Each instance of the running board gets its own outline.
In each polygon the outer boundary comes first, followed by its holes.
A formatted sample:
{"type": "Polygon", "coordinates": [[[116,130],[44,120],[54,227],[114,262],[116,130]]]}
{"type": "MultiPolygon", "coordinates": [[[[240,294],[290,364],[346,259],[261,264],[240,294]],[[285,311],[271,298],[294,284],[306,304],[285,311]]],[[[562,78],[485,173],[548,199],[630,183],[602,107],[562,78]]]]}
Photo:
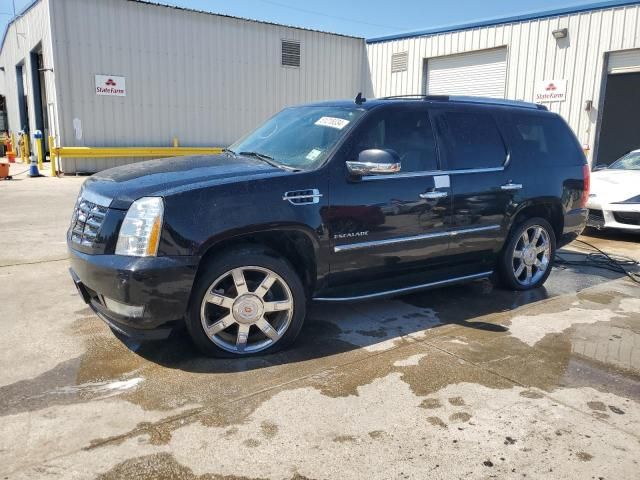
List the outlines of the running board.
{"type": "Polygon", "coordinates": [[[395,296],[407,294],[442,286],[450,285],[478,279],[487,278],[493,274],[493,270],[481,273],[459,277],[419,285],[391,290],[351,297],[314,297],[312,300],[316,302],[354,302],[395,296]]]}

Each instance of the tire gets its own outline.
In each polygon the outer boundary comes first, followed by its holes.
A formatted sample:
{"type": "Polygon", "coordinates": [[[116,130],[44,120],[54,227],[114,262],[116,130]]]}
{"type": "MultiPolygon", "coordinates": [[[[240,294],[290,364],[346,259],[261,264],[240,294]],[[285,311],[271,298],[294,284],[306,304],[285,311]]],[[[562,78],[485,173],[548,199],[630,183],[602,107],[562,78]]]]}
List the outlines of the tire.
{"type": "Polygon", "coordinates": [[[243,247],[223,253],[209,262],[200,273],[193,289],[185,323],[192,340],[202,353],[208,356],[228,358],[244,357],[274,353],[291,345],[301,330],[306,314],[306,297],[304,287],[299,277],[289,262],[271,251],[257,247],[243,247]]]}
{"type": "Polygon", "coordinates": [[[556,237],[553,229],[547,220],[536,216],[514,226],[500,255],[498,263],[498,276],[502,285],[513,290],[529,290],[537,288],[544,284],[551,272],[556,250],[556,237]],[[525,245],[525,231],[530,245],[536,240],[532,248],[525,245]]]}

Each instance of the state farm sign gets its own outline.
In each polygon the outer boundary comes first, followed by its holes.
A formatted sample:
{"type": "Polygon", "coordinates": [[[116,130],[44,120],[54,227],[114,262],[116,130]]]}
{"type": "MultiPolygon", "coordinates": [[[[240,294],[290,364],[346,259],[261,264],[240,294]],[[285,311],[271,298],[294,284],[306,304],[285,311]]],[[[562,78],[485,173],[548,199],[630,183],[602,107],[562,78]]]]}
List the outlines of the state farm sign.
{"type": "Polygon", "coordinates": [[[107,75],[95,75],[96,94],[102,96],[118,96],[122,97],[126,96],[126,84],[125,77],[121,76],[107,75]]]}
{"type": "Polygon", "coordinates": [[[534,93],[534,102],[539,103],[562,101],[566,100],[567,79],[562,79],[560,80],[544,80],[536,82],[534,93]]]}

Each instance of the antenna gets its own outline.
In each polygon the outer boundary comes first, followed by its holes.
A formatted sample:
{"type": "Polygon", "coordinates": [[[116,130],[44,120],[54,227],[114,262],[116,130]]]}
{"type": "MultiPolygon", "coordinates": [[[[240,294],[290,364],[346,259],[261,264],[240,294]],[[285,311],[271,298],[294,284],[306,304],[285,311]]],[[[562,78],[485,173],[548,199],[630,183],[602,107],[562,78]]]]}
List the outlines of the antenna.
{"type": "Polygon", "coordinates": [[[365,99],[362,95],[362,92],[359,92],[356,97],[355,99],[355,103],[356,105],[360,105],[366,102],[366,97],[365,99]]]}

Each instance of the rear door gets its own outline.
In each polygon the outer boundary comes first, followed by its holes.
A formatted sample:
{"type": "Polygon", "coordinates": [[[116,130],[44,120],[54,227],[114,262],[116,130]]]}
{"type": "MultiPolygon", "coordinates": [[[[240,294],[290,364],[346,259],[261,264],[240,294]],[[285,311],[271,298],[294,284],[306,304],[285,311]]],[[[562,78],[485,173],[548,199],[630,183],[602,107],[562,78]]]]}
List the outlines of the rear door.
{"type": "Polygon", "coordinates": [[[457,262],[472,262],[476,269],[479,264],[490,270],[503,241],[506,214],[515,196],[522,187],[522,178],[510,178],[508,164],[509,153],[496,114],[492,109],[472,106],[451,106],[439,110],[436,117],[437,130],[440,138],[441,156],[450,174],[453,198],[450,248],[449,252],[457,262]]]}

